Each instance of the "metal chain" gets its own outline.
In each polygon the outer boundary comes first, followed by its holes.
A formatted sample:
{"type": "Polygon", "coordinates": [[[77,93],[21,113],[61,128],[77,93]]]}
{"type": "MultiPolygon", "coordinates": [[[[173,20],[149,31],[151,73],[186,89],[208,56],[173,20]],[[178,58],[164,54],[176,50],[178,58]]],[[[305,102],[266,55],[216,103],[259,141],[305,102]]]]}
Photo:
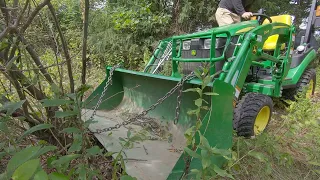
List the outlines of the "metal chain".
{"type": "Polygon", "coordinates": [[[179,90],[178,93],[177,100],[177,104],[175,112],[174,124],[177,124],[179,119],[180,113],[181,102],[181,98],[183,90],[183,85],[182,85],[179,90]]]}
{"type": "Polygon", "coordinates": [[[112,79],[113,73],[115,69],[120,67],[120,64],[116,64],[118,65],[113,66],[110,70],[108,79],[104,87],[103,92],[102,92],[100,97],[96,105],[93,110],[93,112],[88,121],[92,121],[94,117],[96,114],[96,112],[100,105],[104,96],[105,96],[105,94],[110,84],[111,86],[112,84],[112,79]]]}
{"type": "Polygon", "coordinates": [[[165,100],[173,94],[176,90],[180,88],[184,85],[185,81],[189,80],[195,77],[194,72],[191,72],[191,73],[186,76],[185,76],[179,81],[175,87],[174,87],[161,98],[154,104],[152,105],[147,109],[143,111],[139,114],[136,116],[125,121],[121,123],[116,124],[115,126],[102,129],[98,129],[96,132],[92,132],[96,134],[102,134],[100,133],[111,131],[115,129],[119,129],[120,127],[125,126],[134,122],[148,114],[148,112],[154,110],[158,105],[162,104],[164,100],[165,100]]]}

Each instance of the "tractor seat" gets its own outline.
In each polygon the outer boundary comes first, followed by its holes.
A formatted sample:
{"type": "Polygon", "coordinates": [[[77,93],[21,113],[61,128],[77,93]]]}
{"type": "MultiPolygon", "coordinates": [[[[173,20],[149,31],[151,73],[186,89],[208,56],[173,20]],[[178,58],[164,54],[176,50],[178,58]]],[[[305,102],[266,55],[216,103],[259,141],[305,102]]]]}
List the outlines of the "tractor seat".
{"type": "MultiPolygon", "coordinates": [[[[265,41],[264,47],[263,45],[263,50],[267,51],[271,51],[275,50],[276,46],[279,37],[280,36],[276,34],[271,36],[265,41]]],[[[290,15],[281,15],[277,16],[273,16],[269,18],[271,18],[273,22],[284,23],[290,25],[292,24],[291,17],[290,15]]],[[[265,20],[264,20],[263,24],[268,24],[270,23],[267,19],[265,20]]],[[[285,49],[285,44],[284,42],[281,46],[281,50],[285,49]]]]}

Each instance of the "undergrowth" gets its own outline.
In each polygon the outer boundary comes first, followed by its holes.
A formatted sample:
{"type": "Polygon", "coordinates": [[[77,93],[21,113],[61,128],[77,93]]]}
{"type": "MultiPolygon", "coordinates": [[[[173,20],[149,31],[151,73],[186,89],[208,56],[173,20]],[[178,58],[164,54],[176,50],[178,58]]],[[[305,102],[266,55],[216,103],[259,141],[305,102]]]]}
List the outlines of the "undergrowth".
{"type": "MultiPolygon", "coordinates": [[[[318,84],[316,88],[316,92],[312,99],[298,98],[298,102],[288,102],[289,106],[284,106],[281,102],[277,102],[275,112],[266,132],[252,139],[247,139],[236,137],[235,136],[233,150],[237,160],[232,165],[229,169],[231,174],[238,179],[300,179],[320,179],[320,104],[320,85],[318,84]]],[[[320,82],[320,74],[318,68],[317,73],[317,82],[320,82]]]]}

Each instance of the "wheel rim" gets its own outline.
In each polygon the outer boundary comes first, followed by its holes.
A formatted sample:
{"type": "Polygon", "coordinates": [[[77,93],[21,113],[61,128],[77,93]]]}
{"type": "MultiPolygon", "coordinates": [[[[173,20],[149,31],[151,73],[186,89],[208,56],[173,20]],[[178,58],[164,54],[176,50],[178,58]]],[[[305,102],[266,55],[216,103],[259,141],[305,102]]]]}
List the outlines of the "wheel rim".
{"type": "Polygon", "coordinates": [[[256,118],[254,125],[254,134],[257,135],[264,131],[264,130],[266,127],[270,118],[270,113],[271,115],[270,111],[271,112],[269,107],[268,106],[264,106],[259,112],[256,118]]]}
{"type": "Polygon", "coordinates": [[[310,80],[308,88],[306,95],[306,98],[310,99],[312,97],[313,93],[314,85],[314,81],[312,80],[310,80]]]}

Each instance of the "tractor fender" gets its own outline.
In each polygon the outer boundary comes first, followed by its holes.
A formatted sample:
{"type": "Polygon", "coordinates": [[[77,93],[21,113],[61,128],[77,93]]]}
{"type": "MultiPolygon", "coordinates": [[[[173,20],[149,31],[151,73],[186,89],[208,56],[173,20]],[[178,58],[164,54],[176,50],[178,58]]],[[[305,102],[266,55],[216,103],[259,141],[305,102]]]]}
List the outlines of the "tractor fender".
{"type": "Polygon", "coordinates": [[[287,76],[282,84],[284,89],[289,88],[291,88],[296,85],[304,72],[312,63],[316,58],[316,52],[315,50],[311,50],[308,54],[299,65],[294,68],[291,68],[288,72],[287,76]]]}

